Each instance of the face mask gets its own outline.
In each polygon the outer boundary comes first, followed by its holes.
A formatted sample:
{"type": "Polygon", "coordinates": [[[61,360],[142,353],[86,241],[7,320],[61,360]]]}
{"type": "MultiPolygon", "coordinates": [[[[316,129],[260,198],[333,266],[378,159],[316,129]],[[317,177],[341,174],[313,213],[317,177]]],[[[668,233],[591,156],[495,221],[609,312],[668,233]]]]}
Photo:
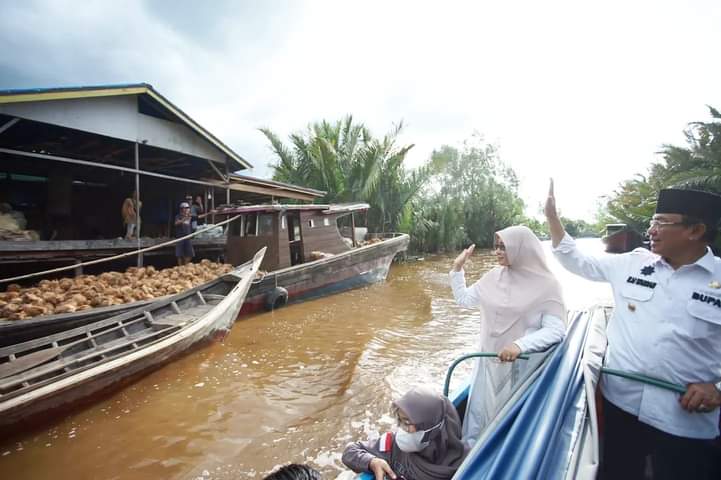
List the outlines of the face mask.
{"type": "Polygon", "coordinates": [[[395,435],[395,440],[400,450],[409,453],[422,451],[430,442],[421,442],[426,432],[424,431],[419,431],[412,433],[407,432],[400,428],[395,435]]]}
{"type": "Polygon", "coordinates": [[[422,430],[410,433],[401,428],[400,427],[396,433],[395,438],[396,443],[401,451],[408,453],[418,452],[424,449],[430,444],[430,440],[423,441],[424,436],[429,432],[443,425],[442,421],[439,424],[427,430],[422,430]]]}

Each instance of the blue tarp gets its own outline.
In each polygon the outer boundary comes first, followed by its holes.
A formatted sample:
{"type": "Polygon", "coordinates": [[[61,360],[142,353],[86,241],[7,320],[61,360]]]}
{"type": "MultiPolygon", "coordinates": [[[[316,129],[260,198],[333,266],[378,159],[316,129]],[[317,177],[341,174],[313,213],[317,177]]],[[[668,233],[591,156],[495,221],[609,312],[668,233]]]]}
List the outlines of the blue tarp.
{"type": "Polygon", "coordinates": [[[563,478],[568,466],[570,446],[574,435],[572,426],[577,404],[583,388],[582,354],[588,332],[589,314],[577,314],[563,343],[558,347],[540,375],[510,410],[480,446],[472,451],[456,475],[456,479],[502,479],[563,478]]]}

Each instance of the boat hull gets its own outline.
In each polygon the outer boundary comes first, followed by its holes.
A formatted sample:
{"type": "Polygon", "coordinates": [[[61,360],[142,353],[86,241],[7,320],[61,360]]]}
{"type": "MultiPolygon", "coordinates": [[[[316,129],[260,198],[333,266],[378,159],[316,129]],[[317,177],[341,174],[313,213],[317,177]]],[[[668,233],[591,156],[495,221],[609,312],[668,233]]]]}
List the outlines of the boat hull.
{"type": "Polygon", "coordinates": [[[405,234],[374,244],[352,250],[324,259],[306,263],[268,273],[261,281],[252,285],[241,311],[241,315],[270,309],[269,301],[277,286],[284,288],[288,294],[288,303],[294,303],[333,294],[383,281],[386,279],[392,261],[396,254],[406,250],[410,240],[408,235],[405,234]]]}
{"type": "MultiPolygon", "coordinates": [[[[288,292],[288,302],[293,303],[336,293],[382,281],[386,278],[392,261],[396,254],[407,249],[410,239],[408,235],[403,234],[374,244],[358,248],[324,259],[270,272],[258,283],[252,284],[239,316],[266,310],[268,295],[277,287],[284,287],[288,292]]],[[[100,320],[147,306],[155,301],[163,300],[162,298],[108,307],[102,307],[74,313],[45,316],[19,321],[0,321],[0,348],[75,328],[100,320]]]]}
{"type": "Polygon", "coordinates": [[[66,410],[83,400],[88,400],[104,391],[117,388],[173,360],[205,342],[224,337],[231,328],[238,315],[260,262],[258,259],[250,269],[245,269],[244,275],[232,289],[227,296],[199,319],[171,334],[143,347],[96,365],[6,400],[0,399],[0,428],[4,431],[16,430],[35,423],[60,411],[66,410]]]}

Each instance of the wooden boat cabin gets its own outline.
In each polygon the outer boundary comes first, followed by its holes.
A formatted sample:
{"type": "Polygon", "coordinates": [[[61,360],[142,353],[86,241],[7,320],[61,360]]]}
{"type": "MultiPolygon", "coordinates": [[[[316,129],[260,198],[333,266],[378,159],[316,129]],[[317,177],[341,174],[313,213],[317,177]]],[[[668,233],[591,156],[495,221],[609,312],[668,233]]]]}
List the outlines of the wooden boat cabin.
{"type": "Polygon", "coordinates": [[[607,224],[605,235],[601,238],[606,246],[605,251],[608,253],[623,253],[628,252],[640,246],[643,246],[644,238],[638,233],[625,224],[621,223],[617,224],[607,224]]]}
{"type": "Polygon", "coordinates": [[[322,258],[329,253],[333,255],[348,251],[354,247],[364,244],[367,229],[356,227],[354,213],[364,212],[369,208],[369,204],[361,203],[353,204],[323,205],[283,205],[279,204],[230,207],[220,210],[219,214],[231,216],[240,215],[237,220],[228,225],[225,261],[234,265],[242,264],[251,258],[258,249],[264,246],[268,248],[261,268],[266,271],[273,271],[322,258]]]}

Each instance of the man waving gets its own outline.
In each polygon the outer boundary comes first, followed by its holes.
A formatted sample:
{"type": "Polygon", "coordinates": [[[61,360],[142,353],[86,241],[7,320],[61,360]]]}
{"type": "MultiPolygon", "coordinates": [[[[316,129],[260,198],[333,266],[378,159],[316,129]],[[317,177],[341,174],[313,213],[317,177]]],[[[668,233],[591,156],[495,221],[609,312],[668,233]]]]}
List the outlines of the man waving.
{"type": "Polygon", "coordinates": [[[615,308],[607,330],[608,345],[605,358],[607,367],[661,378],[687,387],[686,393],[682,395],[631,380],[608,376],[601,379],[604,408],[605,430],[601,469],[602,477],[609,479],[644,479],[646,457],[650,457],[654,478],[693,478],[697,480],[711,477],[713,454],[711,440],[719,435],[719,408],[721,400],[721,259],[714,256],[709,246],[715,238],[721,211],[721,197],[708,192],[680,189],[664,189],[659,192],[656,211],[648,227],[651,250],[637,249],[629,253],[595,258],[582,253],[564,229],[557,214],[552,180],[545,211],[551,234],[554,254],[566,269],[590,280],[609,282],[613,289],[615,308]]]}

